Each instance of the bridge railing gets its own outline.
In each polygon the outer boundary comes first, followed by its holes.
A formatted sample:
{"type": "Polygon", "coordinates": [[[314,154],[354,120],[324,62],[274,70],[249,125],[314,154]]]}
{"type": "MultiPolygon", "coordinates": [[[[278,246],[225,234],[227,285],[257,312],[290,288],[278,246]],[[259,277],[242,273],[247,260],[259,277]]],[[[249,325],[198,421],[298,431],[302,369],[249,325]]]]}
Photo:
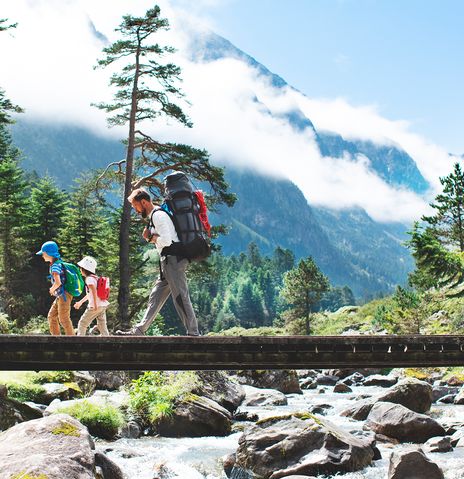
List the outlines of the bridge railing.
{"type": "Polygon", "coordinates": [[[110,336],[106,337],[86,337],[0,335],[0,370],[206,370],[223,369],[227,370],[248,369],[292,369],[360,367],[464,366],[464,336],[458,335],[366,336],[221,336],[187,337],[183,336],[131,337],[110,336]]]}

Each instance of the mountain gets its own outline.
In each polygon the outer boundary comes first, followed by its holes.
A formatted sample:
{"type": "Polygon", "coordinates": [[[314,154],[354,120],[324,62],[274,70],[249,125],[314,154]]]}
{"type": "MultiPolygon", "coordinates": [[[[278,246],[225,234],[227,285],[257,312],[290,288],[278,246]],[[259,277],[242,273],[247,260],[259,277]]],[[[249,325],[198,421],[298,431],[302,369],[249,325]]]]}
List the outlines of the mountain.
{"type": "MultiPolygon", "coordinates": [[[[368,160],[370,169],[392,186],[405,187],[417,193],[424,193],[429,189],[429,185],[422,175],[413,159],[399,146],[392,143],[388,146],[378,145],[370,141],[347,139],[334,132],[316,130],[311,119],[306,117],[301,110],[294,108],[284,116],[292,127],[299,131],[309,128],[314,134],[320,150],[323,156],[342,157],[345,153],[353,157],[357,155],[364,155],[368,160]]],[[[258,71],[260,75],[268,79],[271,85],[277,88],[294,88],[287,84],[283,78],[270,71],[252,57],[239,49],[226,39],[212,32],[198,34],[192,42],[190,56],[193,61],[201,61],[206,62],[229,58],[240,60],[258,71]]]]}
{"type": "MultiPolygon", "coordinates": [[[[337,211],[311,207],[300,190],[288,180],[278,180],[263,176],[251,171],[230,168],[226,168],[226,179],[239,198],[234,208],[223,208],[220,213],[210,215],[213,223],[223,223],[229,226],[230,233],[219,240],[225,254],[238,253],[245,250],[251,241],[256,242],[263,253],[272,253],[276,246],[291,249],[297,258],[312,256],[335,285],[348,285],[358,297],[388,292],[397,284],[404,283],[407,275],[413,266],[412,258],[401,243],[404,239],[405,225],[387,225],[374,222],[363,210],[337,211]]],[[[100,168],[124,156],[124,146],[117,141],[96,136],[84,129],[67,126],[57,126],[20,121],[12,127],[13,141],[24,153],[23,166],[27,169],[54,176],[62,187],[69,187],[81,173],[92,168],[100,168]]]]}
{"type": "MultiPolygon", "coordinates": [[[[227,167],[226,177],[239,200],[233,209],[223,208],[219,215],[212,215],[212,221],[228,224],[231,234],[220,239],[224,254],[243,252],[251,240],[255,241],[264,253],[270,253],[278,246],[291,249],[298,258],[311,255],[335,285],[348,285],[359,298],[390,291],[398,284],[405,284],[407,273],[413,269],[413,259],[403,244],[408,226],[400,224],[384,224],[376,222],[361,209],[341,210],[335,211],[310,205],[300,190],[290,181],[273,179],[249,170],[241,170],[227,167]]],[[[85,129],[71,126],[29,122],[21,119],[12,129],[13,139],[24,152],[24,165],[27,169],[54,176],[62,187],[68,187],[80,173],[91,168],[101,168],[124,157],[124,146],[118,141],[98,136],[85,129]]],[[[365,140],[347,139],[335,132],[317,131],[311,119],[295,106],[278,116],[298,131],[310,130],[323,156],[338,157],[347,156],[356,160],[357,155],[364,155],[371,171],[390,185],[407,189],[420,194],[428,190],[428,185],[411,157],[397,145],[379,145],[365,140]]],[[[190,50],[191,59],[200,62],[213,61],[222,58],[235,58],[255,68],[276,88],[291,88],[283,79],[218,35],[208,34],[195,37],[190,50]]],[[[265,110],[261,98],[255,97],[252,101],[260,102],[265,110]]],[[[221,158],[212,158],[213,163],[220,164],[221,158]]]]}

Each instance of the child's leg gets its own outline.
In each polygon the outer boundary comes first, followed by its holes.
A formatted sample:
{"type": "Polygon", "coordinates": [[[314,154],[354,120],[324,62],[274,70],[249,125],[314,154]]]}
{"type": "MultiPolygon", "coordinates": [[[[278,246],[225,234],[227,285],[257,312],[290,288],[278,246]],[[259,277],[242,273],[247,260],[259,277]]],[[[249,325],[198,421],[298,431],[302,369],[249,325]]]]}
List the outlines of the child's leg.
{"type": "Polygon", "coordinates": [[[97,326],[101,336],[109,336],[109,332],[107,328],[106,307],[105,308],[101,308],[103,309],[97,317],[97,326]]]}
{"type": "Polygon", "coordinates": [[[72,295],[66,292],[66,302],[61,295],[58,299],[57,305],[58,311],[58,316],[59,320],[65,331],[65,335],[75,335],[73,326],[71,320],[70,315],[72,299],[72,295]]]}
{"type": "Polygon", "coordinates": [[[58,314],[58,307],[57,303],[59,298],[56,298],[53,302],[48,314],[48,318],[50,333],[52,335],[61,335],[60,327],[59,323],[58,314]]]}
{"type": "Polygon", "coordinates": [[[88,327],[94,319],[98,316],[99,312],[99,309],[96,309],[92,310],[88,308],[87,308],[81,317],[78,324],[78,330],[77,335],[86,335],[86,331],[88,327]]]}

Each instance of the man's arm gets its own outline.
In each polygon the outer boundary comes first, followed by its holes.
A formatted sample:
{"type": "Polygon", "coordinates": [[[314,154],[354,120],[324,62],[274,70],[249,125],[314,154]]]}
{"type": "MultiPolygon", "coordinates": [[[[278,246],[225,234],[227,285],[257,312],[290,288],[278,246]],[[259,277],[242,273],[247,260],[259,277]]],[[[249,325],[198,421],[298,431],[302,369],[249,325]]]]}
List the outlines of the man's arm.
{"type": "Polygon", "coordinates": [[[173,237],[174,226],[171,219],[167,213],[163,211],[156,211],[152,216],[155,227],[156,234],[154,238],[157,247],[161,250],[165,247],[170,246],[172,243],[174,238],[173,237]]]}

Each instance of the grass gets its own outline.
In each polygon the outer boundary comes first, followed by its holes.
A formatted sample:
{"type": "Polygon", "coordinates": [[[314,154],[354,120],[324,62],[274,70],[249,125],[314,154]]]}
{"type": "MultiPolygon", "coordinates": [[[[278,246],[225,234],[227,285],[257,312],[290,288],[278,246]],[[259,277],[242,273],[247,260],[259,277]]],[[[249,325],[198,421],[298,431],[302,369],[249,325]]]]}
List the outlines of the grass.
{"type": "Polygon", "coordinates": [[[112,439],[117,433],[119,428],[123,425],[124,421],[123,415],[119,409],[113,406],[108,404],[100,406],[85,400],[76,403],[67,407],[60,408],[55,411],[56,414],[61,413],[68,414],[73,417],[86,426],[92,435],[106,439],[112,439]]]}
{"type": "Polygon", "coordinates": [[[144,373],[142,376],[132,382],[129,391],[129,409],[141,419],[145,423],[156,425],[161,418],[172,415],[176,402],[188,398],[192,391],[199,381],[195,373],[191,371],[181,372],[175,374],[171,374],[162,372],[149,371],[144,373]]]}
{"type": "Polygon", "coordinates": [[[74,389],[79,393],[83,393],[75,382],[70,382],[73,378],[73,373],[68,371],[45,371],[41,372],[23,371],[18,372],[4,371],[0,371],[0,383],[5,384],[8,390],[8,397],[22,402],[27,401],[40,402],[40,398],[46,392],[42,385],[46,383],[54,382],[64,384],[69,387],[74,389]]]}

